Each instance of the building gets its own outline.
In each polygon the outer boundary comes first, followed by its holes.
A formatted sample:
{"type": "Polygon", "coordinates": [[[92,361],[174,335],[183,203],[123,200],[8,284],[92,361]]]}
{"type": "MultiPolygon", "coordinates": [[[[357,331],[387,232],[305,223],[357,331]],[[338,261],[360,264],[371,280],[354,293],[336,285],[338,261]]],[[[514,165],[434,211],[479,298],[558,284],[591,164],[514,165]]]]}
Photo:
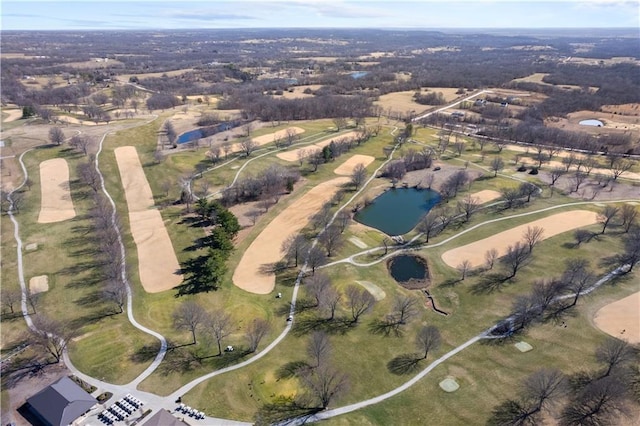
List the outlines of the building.
{"type": "Polygon", "coordinates": [[[186,423],[173,416],[172,414],[165,410],[159,410],[144,423],[143,422],[143,426],[190,426],[186,423]]]}
{"type": "Polygon", "coordinates": [[[89,411],[98,401],[84,390],[68,377],[63,377],[56,382],[50,385],[31,397],[27,399],[28,408],[40,421],[49,426],[68,426],[79,417],[89,411]]]}

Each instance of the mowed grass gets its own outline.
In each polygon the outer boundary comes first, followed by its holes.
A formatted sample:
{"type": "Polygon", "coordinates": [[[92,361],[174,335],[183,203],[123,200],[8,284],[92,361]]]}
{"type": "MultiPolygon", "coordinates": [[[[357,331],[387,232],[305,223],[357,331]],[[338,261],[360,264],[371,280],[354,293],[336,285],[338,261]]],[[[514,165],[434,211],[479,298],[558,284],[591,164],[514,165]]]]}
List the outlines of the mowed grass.
{"type": "MultiPolygon", "coordinates": [[[[38,243],[37,251],[23,251],[25,280],[27,285],[30,278],[40,275],[47,275],[49,279],[49,291],[40,294],[36,307],[36,312],[67,323],[77,336],[92,334],[92,339],[79,341],[69,345],[71,359],[84,373],[116,383],[123,383],[143,370],[148,364],[146,360],[140,362],[131,358],[130,350],[136,345],[113,345],[113,342],[146,342],[144,334],[130,326],[125,315],[115,314],[117,308],[104,301],[101,296],[102,281],[97,260],[97,246],[94,239],[88,237],[92,232],[86,213],[91,204],[90,190],[77,182],[76,165],[88,159],[64,147],[37,148],[24,156],[32,187],[25,191],[24,205],[16,216],[20,224],[20,235],[24,244],[38,243]],[[37,224],[40,205],[40,183],[39,166],[42,161],[56,157],[65,159],[69,165],[71,194],[77,214],[74,219],[50,224],[37,224]],[[88,356],[87,352],[97,354],[108,354],[108,363],[96,362],[96,357],[88,356]],[[104,344],[95,344],[102,340],[104,344]]],[[[7,263],[3,262],[3,285],[18,287],[15,259],[15,243],[8,243],[11,250],[7,255],[7,263]]],[[[3,342],[9,345],[23,336],[26,329],[22,320],[3,321],[3,342]]],[[[3,232],[6,226],[10,221],[3,221],[3,232]]]]}

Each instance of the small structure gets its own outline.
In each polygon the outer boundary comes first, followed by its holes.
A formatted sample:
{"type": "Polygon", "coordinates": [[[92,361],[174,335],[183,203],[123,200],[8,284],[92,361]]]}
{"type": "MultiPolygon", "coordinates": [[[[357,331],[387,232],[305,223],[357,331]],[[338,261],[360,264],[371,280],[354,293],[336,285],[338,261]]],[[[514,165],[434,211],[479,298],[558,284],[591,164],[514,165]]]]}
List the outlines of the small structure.
{"type": "Polygon", "coordinates": [[[50,385],[31,397],[27,399],[28,408],[34,415],[46,425],[57,426],[66,426],[72,423],[79,417],[88,412],[98,401],[84,390],[68,377],[63,377],[56,382],[50,385]]]}
{"type": "Polygon", "coordinates": [[[162,409],[157,412],[146,421],[142,426],[189,426],[188,424],[175,417],[170,413],[166,410],[162,409]]]}

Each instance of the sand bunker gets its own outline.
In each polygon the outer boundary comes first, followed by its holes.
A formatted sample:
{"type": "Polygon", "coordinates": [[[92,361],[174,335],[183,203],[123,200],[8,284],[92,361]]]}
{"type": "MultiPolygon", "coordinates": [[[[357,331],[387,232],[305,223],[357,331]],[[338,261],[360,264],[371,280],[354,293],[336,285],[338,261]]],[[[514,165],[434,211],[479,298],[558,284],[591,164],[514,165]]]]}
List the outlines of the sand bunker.
{"type": "Polygon", "coordinates": [[[59,158],[43,161],[40,165],[41,195],[41,207],[38,219],[38,223],[54,223],[70,219],[76,216],[70,191],[69,182],[69,169],[66,160],[59,158]]]}
{"type": "Polygon", "coordinates": [[[159,211],[154,208],[154,200],[135,147],[127,146],[114,149],[128,206],[131,232],[137,247],[140,280],[146,292],[153,293],[169,290],[182,283],[182,276],[176,273],[180,268],[170,239],[159,211]]]}
{"type": "Polygon", "coordinates": [[[439,382],[439,387],[446,392],[450,393],[455,391],[459,389],[459,385],[455,380],[455,379],[449,377],[439,382]]]}
{"type": "Polygon", "coordinates": [[[594,319],[595,325],[601,330],[614,337],[625,340],[632,344],[636,344],[640,343],[640,291],[629,296],[605,306],[596,312],[594,319]]]}
{"type": "Polygon", "coordinates": [[[355,236],[353,236],[348,240],[358,247],[362,249],[364,249],[368,247],[366,243],[365,243],[359,238],[355,236]]]}
{"type": "Polygon", "coordinates": [[[358,284],[363,287],[373,296],[375,300],[379,301],[385,298],[386,297],[386,293],[378,286],[368,281],[354,281],[358,284]]]}
{"type": "Polygon", "coordinates": [[[354,138],[357,136],[357,132],[349,132],[338,136],[334,137],[311,145],[289,151],[283,152],[276,154],[277,157],[283,160],[291,162],[298,161],[298,152],[305,152],[306,156],[312,155],[312,154],[322,150],[326,146],[333,142],[347,138],[354,138]]]}
{"type": "Polygon", "coordinates": [[[303,133],[305,130],[299,127],[288,127],[288,128],[264,135],[253,138],[253,141],[259,146],[273,142],[278,139],[285,139],[290,131],[296,135],[303,133]]]}
{"type": "Polygon", "coordinates": [[[15,121],[21,118],[23,113],[24,112],[20,109],[3,109],[2,112],[6,115],[6,119],[2,120],[4,122],[10,122],[15,121]]]}
{"type": "Polygon", "coordinates": [[[45,292],[49,290],[48,277],[47,275],[43,275],[39,276],[32,277],[29,281],[29,290],[31,294],[35,294],[45,292]]]}
{"type": "MultiPolygon", "coordinates": [[[[596,176],[594,175],[600,174],[613,177],[613,173],[610,169],[606,168],[600,168],[596,167],[591,170],[591,176],[596,176]]],[[[640,180],[640,173],[633,172],[629,171],[625,171],[618,177],[631,180],[640,180]]],[[[565,167],[562,162],[554,160],[546,162],[543,166],[549,169],[557,168],[564,169],[565,167]]],[[[524,158],[519,162],[529,165],[537,165],[539,162],[531,158],[524,158]]],[[[577,165],[572,165],[569,170],[574,172],[577,168],[577,165]]]]}
{"type": "Polygon", "coordinates": [[[261,271],[263,265],[274,263],[282,259],[281,247],[284,240],[300,231],[308,222],[309,218],[320,209],[323,204],[330,200],[340,187],[348,182],[348,178],[340,177],[320,184],[312,189],[279,214],[258,236],[244,253],[233,275],[233,283],[241,289],[258,294],[269,294],[275,287],[275,274],[261,271]]]}
{"type": "Polygon", "coordinates": [[[529,343],[522,341],[515,343],[514,345],[520,352],[524,353],[533,350],[533,348],[529,343]]]}
{"type": "Polygon", "coordinates": [[[488,203],[486,202],[492,201],[501,197],[502,196],[500,192],[493,190],[483,190],[478,192],[470,194],[470,195],[472,199],[474,198],[478,199],[481,204],[488,203]]]}
{"type": "Polygon", "coordinates": [[[348,176],[352,174],[355,168],[358,164],[362,164],[365,168],[375,160],[373,156],[357,154],[352,156],[334,170],[334,173],[338,175],[348,176]]]}
{"type": "Polygon", "coordinates": [[[545,229],[541,239],[546,239],[564,232],[585,226],[597,223],[597,213],[585,210],[575,210],[557,214],[521,225],[486,238],[445,252],[442,256],[443,261],[448,265],[454,268],[464,260],[469,260],[473,268],[481,266],[485,263],[485,254],[488,249],[495,248],[498,252],[499,256],[503,256],[506,252],[508,246],[523,240],[523,234],[529,226],[533,227],[537,226],[545,229]]]}

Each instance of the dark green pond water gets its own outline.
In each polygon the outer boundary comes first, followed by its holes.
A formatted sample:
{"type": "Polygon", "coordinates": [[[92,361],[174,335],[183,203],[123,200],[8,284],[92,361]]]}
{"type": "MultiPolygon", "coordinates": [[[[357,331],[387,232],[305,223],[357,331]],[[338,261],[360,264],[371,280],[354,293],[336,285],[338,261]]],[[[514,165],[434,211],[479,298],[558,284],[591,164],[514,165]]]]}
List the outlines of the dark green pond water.
{"type": "Polygon", "coordinates": [[[392,258],[389,262],[389,271],[392,277],[398,282],[405,282],[411,279],[424,280],[427,276],[427,269],[423,260],[415,256],[409,255],[399,255],[392,258]]]}
{"type": "Polygon", "coordinates": [[[374,199],[372,204],[364,208],[357,213],[354,218],[357,221],[368,226],[376,228],[392,236],[404,234],[412,230],[423,216],[440,201],[440,196],[437,192],[427,189],[405,188],[397,188],[388,190],[381,195],[374,199]]]}

